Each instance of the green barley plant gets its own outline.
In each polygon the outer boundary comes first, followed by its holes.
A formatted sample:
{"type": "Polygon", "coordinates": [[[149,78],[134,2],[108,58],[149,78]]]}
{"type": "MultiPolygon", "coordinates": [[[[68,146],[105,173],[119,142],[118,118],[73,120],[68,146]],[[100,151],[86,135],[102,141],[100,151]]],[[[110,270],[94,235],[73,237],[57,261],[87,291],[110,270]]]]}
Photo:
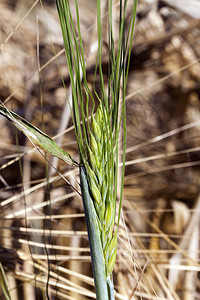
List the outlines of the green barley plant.
{"type": "Polygon", "coordinates": [[[125,167],[126,127],[125,96],[136,12],[137,1],[133,0],[130,21],[126,23],[126,12],[128,1],[120,1],[118,34],[119,38],[118,45],[114,44],[113,19],[113,0],[108,0],[107,26],[107,41],[103,40],[102,27],[102,15],[101,0],[96,0],[98,47],[94,83],[93,87],[94,93],[90,90],[87,80],[86,65],[80,27],[78,4],[75,0],[76,14],[76,29],[73,21],[69,0],[56,0],[57,8],[62,31],[67,63],[72,91],[72,105],[71,110],[77,141],[79,156],[79,163],[57,145],[53,139],[4,106],[0,106],[0,113],[4,116],[26,135],[35,146],[43,150],[73,166],[80,168],[80,184],[88,232],[97,299],[101,300],[114,299],[114,290],[112,280],[112,273],[116,259],[117,247],[117,236],[120,218],[125,167]],[[109,58],[108,79],[108,87],[105,83],[102,62],[103,44],[106,44],[109,58]],[[121,149],[123,165],[122,170],[119,172],[118,165],[121,149]],[[119,147],[119,138],[122,134],[123,138],[123,145],[119,147]],[[95,84],[98,77],[100,86],[97,92],[95,84]],[[119,182],[119,174],[120,172],[120,190],[118,190],[119,182]]]}
{"type": "Polygon", "coordinates": [[[96,100],[88,87],[83,45],[80,31],[78,5],[76,0],[76,19],[78,30],[78,40],[75,33],[69,1],[57,0],[57,6],[63,37],[67,61],[72,88],[73,102],[73,117],[78,145],[80,161],[80,174],[82,194],[85,211],[91,251],[94,278],[95,282],[97,299],[113,299],[113,290],[111,280],[111,276],[116,257],[117,247],[117,234],[119,223],[122,197],[125,156],[126,124],[125,111],[125,95],[128,71],[136,10],[136,1],[133,1],[131,19],[126,33],[125,28],[125,20],[127,4],[128,1],[120,1],[119,28],[119,41],[116,48],[114,44],[113,33],[113,22],[112,17],[113,5],[112,1],[108,1],[108,16],[107,14],[108,39],[109,67],[108,74],[109,81],[107,93],[104,81],[104,77],[102,67],[102,49],[103,45],[101,15],[101,1],[97,0],[97,17],[98,49],[95,74],[99,76],[100,86],[100,93],[97,92],[94,86],[96,100]],[[118,143],[120,128],[123,128],[123,166],[121,176],[121,187],[119,203],[119,211],[116,211],[117,194],[118,162],[119,149],[118,148],[118,143]],[[92,102],[91,122],[89,122],[89,103],[92,102]],[[86,95],[86,102],[83,96],[83,89],[86,95]],[[116,215],[118,215],[117,224],[115,228],[116,215]]]}

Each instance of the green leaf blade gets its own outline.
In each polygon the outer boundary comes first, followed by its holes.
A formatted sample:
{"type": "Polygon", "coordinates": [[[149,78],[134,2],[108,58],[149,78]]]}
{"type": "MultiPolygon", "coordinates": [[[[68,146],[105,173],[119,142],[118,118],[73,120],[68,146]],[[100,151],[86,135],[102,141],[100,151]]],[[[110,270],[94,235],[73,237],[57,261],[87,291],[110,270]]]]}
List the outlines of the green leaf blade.
{"type": "Polygon", "coordinates": [[[46,152],[64,161],[69,165],[78,166],[78,163],[74,161],[70,155],[60,147],[57,144],[53,139],[33,125],[15,113],[3,106],[0,106],[0,114],[7,118],[16,127],[28,137],[29,139],[34,145],[35,146],[40,148],[46,152]]]}

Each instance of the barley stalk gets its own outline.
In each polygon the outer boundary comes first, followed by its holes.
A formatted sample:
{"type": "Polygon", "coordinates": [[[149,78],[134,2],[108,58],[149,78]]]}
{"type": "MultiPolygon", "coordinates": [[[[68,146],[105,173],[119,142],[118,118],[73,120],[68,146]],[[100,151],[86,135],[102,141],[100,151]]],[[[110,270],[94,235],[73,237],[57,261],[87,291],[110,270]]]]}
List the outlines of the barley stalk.
{"type": "Polygon", "coordinates": [[[86,221],[87,225],[90,244],[92,263],[94,277],[95,283],[96,292],[98,299],[105,299],[105,300],[109,299],[109,295],[107,283],[105,279],[105,266],[103,252],[101,245],[99,226],[96,215],[96,211],[91,198],[90,195],[87,178],[84,167],[80,167],[80,174],[82,194],[85,214],[86,221]]]}

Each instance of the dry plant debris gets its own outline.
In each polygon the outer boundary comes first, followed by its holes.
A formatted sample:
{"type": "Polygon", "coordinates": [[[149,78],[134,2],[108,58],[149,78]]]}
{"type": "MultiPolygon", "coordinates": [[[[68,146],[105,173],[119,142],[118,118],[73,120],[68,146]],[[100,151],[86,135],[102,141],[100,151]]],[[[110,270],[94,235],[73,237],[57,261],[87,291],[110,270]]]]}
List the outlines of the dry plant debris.
{"type": "MultiPolygon", "coordinates": [[[[131,60],[131,68],[129,73],[127,99],[127,144],[126,173],[123,204],[123,216],[121,223],[117,261],[114,274],[116,290],[116,299],[177,299],[192,300],[200,298],[199,231],[199,222],[200,204],[199,199],[200,143],[200,38],[200,23],[198,14],[193,18],[191,11],[195,1],[184,4],[188,9],[183,9],[171,1],[141,0],[139,4],[131,60]]],[[[7,274],[12,299],[41,299],[47,285],[52,299],[94,299],[94,286],[91,277],[91,266],[82,205],[81,200],[55,171],[51,169],[49,179],[46,170],[46,161],[21,134],[16,132],[4,119],[0,118],[0,174],[1,240],[0,259],[7,274]],[[23,169],[20,173],[19,157],[23,169]]],[[[68,89],[70,85],[62,43],[62,38],[54,1],[40,1],[0,0],[1,48],[0,99],[4,104],[53,137],[59,132],[62,137],[59,142],[75,158],[77,153],[71,119],[63,125],[65,118],[62,114],[66,104],[66,96],[52,46],[53,42],[63,78],[68,89]]],[[[84,45],[87,56],[87,74],[92,83],[94,73],[96,32],[94,16],[95,4],[91,1],[79,1],[84,45]]],[[[67,167],[59,161],[56,168],[78,189],[77,170],[67,167]]],[[[107,48],[105,42],[103,67],[106,75],[108,58],[107,48]]]]}

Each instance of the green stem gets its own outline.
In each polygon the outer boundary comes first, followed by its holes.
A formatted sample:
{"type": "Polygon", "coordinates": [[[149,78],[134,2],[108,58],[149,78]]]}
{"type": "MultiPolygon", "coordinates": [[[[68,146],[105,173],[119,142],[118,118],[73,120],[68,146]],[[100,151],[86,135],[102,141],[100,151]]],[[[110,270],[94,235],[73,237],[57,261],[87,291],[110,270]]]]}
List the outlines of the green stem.
{"type": "Polygon", "coordinates": [[[114,300],[114,287],[112,282],[110,278],[111,277],[107,278],[107,281],[109,293],[109,298],[110,300],[114,300]]]}
{"type": "Polygon", "coordinates": [[[89,193],[89,189],[86,175],[84,167],[80,167],[80,175],[82,195],[83,203],[84,207],[88,233],[89,239],[92,262],[93,273],[95,284],[96,291],[96,295],[98,300],[114,300],[114,291],[113,287],[109,284],[108,280],[105,274],[105,264],[101,241],[96,212],[91,198],[89,193]]]}

